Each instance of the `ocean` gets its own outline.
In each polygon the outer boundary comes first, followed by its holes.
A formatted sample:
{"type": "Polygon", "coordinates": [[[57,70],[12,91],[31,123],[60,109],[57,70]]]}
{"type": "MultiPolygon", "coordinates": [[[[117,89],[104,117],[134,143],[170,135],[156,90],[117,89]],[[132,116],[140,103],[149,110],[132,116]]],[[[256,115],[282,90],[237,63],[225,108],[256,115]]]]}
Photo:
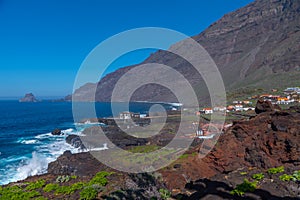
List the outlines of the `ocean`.
{"type": "MultiPolygon", "coordinates": [[[[54,102],[20,103],[15,100],[2,100],[0,103],[0,185],[24,179],[29,176],[46,173],[48,163],[53,161],[67,150],[77,153],[79,151],[65,142],[65,138],[70,134],[75,134],[80,135],[84,128],[95,125],[92,123],[85,123],[75,127],[75,123],[73,119],[71,102],[54,102]],[[65,135],[55,136],[50,133],[56,128],[61,129],[65,135]]],[[[97,117],[108,117],[112,116],[111,107],[110,103],[96,103],[95,106],[97,113],[97,117]]],[[[142,113],[146,114],[153,104],[149,103],[130,103],[130,111],[142,113]]],[[[117,107],[120,112],[125,111],[125,103],[117,103],[117,107]]],[[[161,104],[168,110],[174,107],[169,104],[161,104]]],[[[83,109],[88,103],[79,103],[83,109]]],[[[86,118],[91,117],[86,114],[86,118]]]]}

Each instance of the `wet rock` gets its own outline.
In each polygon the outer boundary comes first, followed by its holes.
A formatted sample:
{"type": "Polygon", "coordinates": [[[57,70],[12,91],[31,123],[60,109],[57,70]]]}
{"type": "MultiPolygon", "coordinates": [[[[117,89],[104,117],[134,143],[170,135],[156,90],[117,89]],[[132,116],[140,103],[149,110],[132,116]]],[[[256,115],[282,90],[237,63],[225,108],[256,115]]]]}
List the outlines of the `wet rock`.
{"type": "Polygon", "coordinates": [[[66,142],[76,148],[78,148],[82,150],[86,149],[79,136],[77,135],[68,135],[66,139],[66,142]]]}
{"type": "Polygon", "coordinates": [[[62,133],[63,132],[59,129],[56,129],[52,131],[51,134],[54,135],[61,135],[62,133]]]}

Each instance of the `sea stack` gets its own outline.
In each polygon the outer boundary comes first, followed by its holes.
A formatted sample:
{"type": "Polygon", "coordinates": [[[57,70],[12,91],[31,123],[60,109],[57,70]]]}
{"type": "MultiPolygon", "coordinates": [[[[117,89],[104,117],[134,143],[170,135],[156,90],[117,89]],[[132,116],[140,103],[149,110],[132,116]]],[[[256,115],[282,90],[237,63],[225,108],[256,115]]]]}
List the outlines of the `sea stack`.
{"type": "Polygon", "coordinates": [[[19,99],[19,102],[38,102],[38,101],[32,93],[27,93],[29,94],[26,94],[23,98],[19,99]]]}

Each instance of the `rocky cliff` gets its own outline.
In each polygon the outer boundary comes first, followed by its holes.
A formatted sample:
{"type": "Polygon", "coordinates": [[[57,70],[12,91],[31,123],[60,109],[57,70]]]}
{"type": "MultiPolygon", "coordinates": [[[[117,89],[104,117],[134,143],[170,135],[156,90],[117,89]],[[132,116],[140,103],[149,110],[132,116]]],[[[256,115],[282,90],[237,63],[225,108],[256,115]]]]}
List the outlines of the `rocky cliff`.
{"type": "MultiPolygon", "coordinates": [[[[299,84],[300,64],[300,1],[288,0],[272,0],[270,1],[258,0],[234,12],[227,14],[198,35],[192,37],[198,42],[207,50],[217,65],[222,75],[227,90],[233,90],[240,87],[255,87],[266,88],[283,87],[291,85],[299,84]]],[[[180,57],[166,51],[160,50],[148,57],[143,63],[159,63],[167,65],[177,70],[192,84],[200,99],[206,99],[208,95],[206,87],[202,79],[189,63],[180,57]]],[[[108,75],[95,84],[88,84],[76,90],[73,96],[74,100],[85,101],[93,100],[90,88],[97,87],[96,97],[96,101],[109,101],[114,86],[121,76],[136,66],[129,66],[118,70],[108,75]]],[[[175,96],[166,88],[153,84],[148,84],[138,89],[132,97],[131,101],[138,101],[142,100],[151,101],[176,101],[175,96]]],[[[159,76],[154,70],[150,75],[159,76]]],[[[172,46],[174,48],[183,43],[179,43],[172,46]]],[[[180,84],[175,81],[174,84],[180,84]]]]}

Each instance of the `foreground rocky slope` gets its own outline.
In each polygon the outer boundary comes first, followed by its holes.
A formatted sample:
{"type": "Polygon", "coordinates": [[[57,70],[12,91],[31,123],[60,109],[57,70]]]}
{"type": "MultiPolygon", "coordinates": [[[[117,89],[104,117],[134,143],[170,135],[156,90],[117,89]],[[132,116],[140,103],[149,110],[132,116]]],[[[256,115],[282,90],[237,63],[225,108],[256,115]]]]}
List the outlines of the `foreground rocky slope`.
{"type": "MultiPolygon", "coordinates": [[[[0,199],[11,191],[15,191],[19,194],[28,193],[28,184],[39,184],[35,187],[30,195],[35,192],[36,197],[43,196],[52,199],[78,199],[88,192],[93,193],[93,198],[104,199],[165,199],[171,196],[176,199],[296,199],[300,199],[300,107],[292,107],[287,110],[279,110],[273,107],[268,107],[261,101],[256,110],[261,113],[248,120],[235,121],[232,126],[219,138],[218,142],[211,152],[203,159],[199,159],[201,140],[195,141],[194,146],[172,164],[152,174],[128,174],[111,169],[102,164],[88,153],[71,154],[67,151],[55,161],[48,165],[48,174],[31,177],[24,181],[10,184],[10,187],[0,188],[0,199]],[[55,188],[52,190],[48,190],[50,186],[55,188]],[[101,182],[94,182],[96,179],[101,182]],[[100,171],[100,175],[95,175],[100,171]]],[[[121,135],[114,140],[123,147],[127,145],[140,145],[136,143],[129,144],[121,142],[121,135]]],[[[143,143],[138,149],[152,147],[143,143]]],[[[165,132],[161,139],[168,139],[165,132]]]]}
{"type": "MultiPolygon", "coordinates": [[[[227,14],[200,34],[192,37],[205,48],[214,60],[220,71],[227,89],[234,90],[243,86],[268,89],[273,88],[281,88],[299,84],[300,66],[300,1],[290,0],[273,0],[269,1],[261,0],[256,1],[234,12],[227,14]]],[[[202,79],[189,63],[180,57],[165,51],[159,50],[148,58],[141,64],[148,63],[158,63],[167,65],[179,71],[191,84],[194,88],[200,99],[204,101],[208,95],[206,87],[202,79]]],[[[73,96],[74,100],[81,101],[93,101],[92,88],[97,87],[96,97],[95,101],[110,101],[112,91],[119,78],[135,66],[130,66],[118,70],[106,76],[97,83],[89,83],[76,90],[73,96]]],[[[149,84],[138,89],[132,97],[131,101],[160,101],[171,102],[178,101],[173,94],[167,89],[156,84],[149,84]]],[[[149,76],[159,77],[158,72],[153,71],[149,76]]],[[[181,84],[177,81],[172,80],[172,77],[164,77],[178,85],[181,84]]],[[[171,48],[175,48],[185,43],[181,42],[173,45],[171,48]]],[[[190,52],[191,58],[194,52],[190,52]]]]}

